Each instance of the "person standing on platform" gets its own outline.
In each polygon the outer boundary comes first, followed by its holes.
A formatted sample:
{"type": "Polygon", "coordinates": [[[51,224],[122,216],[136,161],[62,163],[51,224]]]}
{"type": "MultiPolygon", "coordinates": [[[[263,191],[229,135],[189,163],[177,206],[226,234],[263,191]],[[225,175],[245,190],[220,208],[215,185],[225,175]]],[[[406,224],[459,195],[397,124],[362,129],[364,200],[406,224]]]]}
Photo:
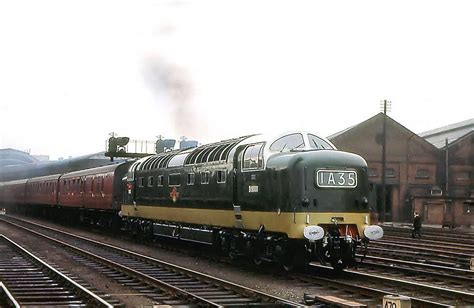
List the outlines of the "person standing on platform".
{"type": "Polygon", "coordinates": [[[412,239],[413,237],[414,239],[417,235],[420,239],[421,237],[421,228],[422,226],[421,217],[416,211],[414,214],[413,225],[412,239]]]}

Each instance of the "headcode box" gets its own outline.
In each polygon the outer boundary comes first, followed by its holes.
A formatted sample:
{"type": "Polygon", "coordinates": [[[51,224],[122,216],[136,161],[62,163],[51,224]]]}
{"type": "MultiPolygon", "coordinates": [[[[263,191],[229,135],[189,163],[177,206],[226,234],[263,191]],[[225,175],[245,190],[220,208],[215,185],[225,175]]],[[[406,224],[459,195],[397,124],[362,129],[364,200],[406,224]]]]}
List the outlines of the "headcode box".
{"type": "Polygon", "coordinates": [[[385,308],[411,308],[411,301],[409,297],[402,296],[396,295],[385,295],[383,298],[383,303],[382,307],[385,308]]]}

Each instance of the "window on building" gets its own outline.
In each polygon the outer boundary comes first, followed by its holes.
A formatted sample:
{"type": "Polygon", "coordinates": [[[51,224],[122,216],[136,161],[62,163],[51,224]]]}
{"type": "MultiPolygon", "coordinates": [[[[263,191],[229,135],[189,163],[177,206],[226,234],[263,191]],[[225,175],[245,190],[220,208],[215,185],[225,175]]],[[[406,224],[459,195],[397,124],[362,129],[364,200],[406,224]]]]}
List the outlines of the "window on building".
{"type": "Polygon", "coordinates": [[[465,180],[469,180],[471,177],[471,175],[469,171],[461,171],[456,174],[456,179],[459,180],[463,181],[465,180]]]}
{"type": "Polygon", "coordinates": [[[263,143],[258,144],[250,145],[245,149],[245,151],[243,157],[243,165],[242,170],[255,170],[263,168],[263,143]]]}
{"type": "Polygon", "coordinates": [[[279,152],[292,150],[293,149],[305,146],[302,134],[296,133],[294,134],[287,135],[278,139],[271,144],[270,149],[272,151],[279,151],[279,152]]]}
{"type": "Polygon", "coordinates": [[[371,177],[377,177],[378,175],[377,169],[375,168],[369,168],[368,171],[368,176],[371,177]]]}
{"type": "Polygon", "coordinates": [[[148,179],[148,187],[153,187],[154,185],[154,178],[153,176],[149,176],[148,179]]]}
{"type": "Polygon", "coordinates": [[[437,186],[433,186],[430,191],[430,194],[433,196],[442,196],[443,193],[441,188],[437,186]]]}
{"type": "Polygon", "coordinates": [[[226,171],[222,170],[218,170],[217,173],[217,183],[225,183],[226,181],[226,171]]]}
{"type": "Polygon", "coordinates": [[[201,172],[201,184],[209,184],[210,174],[210,172],[208,171],[203,171],[205,172],[201,172]]]}
{"type": "Polygon", "coordinates": [[[143,177],[139,177],[139,187],[144,187],[144,178],[143,177]]]}
{"type": "Polygon", "coordinates": [[[474,215],[474,203],[469,202],[465,202],[464,205],[464,207],[463,214],[470,215],[474,215]]]}
{"type": "Polygon", "coordinates": [[[416,172],[416,178],[427,179],[430,177],[430,173],[428,169],[417,169],[416,172]]]}
{"type": "Polygon", "coordinates": [[[180,186],[181,184],[181,174],[179,173],[173,173],[175,174],[170,174],[168,177],[168,185],[171,186],[180,186]]]}
{"type": "Polygon", "coordinates": [[[395,169],[393,168],[386,168],[385,176],[388,178],[394,178],[395,176],[395,169]]]}
{"type": "Polygon", "coordinates": [[[164,186],[164,176],[162,175],[158,175],[157,180],[157,186],[160,187],[164,186]]]}
{"type": "Polygon", "coordinates": [[[188,173],[187,176],[187,185],[194,185],[195,181],[195,174],[193,173],[188,173]]]}

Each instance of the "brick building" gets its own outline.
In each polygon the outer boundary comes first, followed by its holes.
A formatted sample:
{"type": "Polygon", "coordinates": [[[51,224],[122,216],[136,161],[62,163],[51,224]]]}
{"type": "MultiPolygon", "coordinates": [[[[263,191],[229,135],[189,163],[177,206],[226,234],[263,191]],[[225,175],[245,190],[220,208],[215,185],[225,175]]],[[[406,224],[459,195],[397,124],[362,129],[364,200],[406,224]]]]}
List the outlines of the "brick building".
{"type": "MultiPolygon", "coordinates": [[[[439,148],[387,116],[386,121],[386,197],[385,221],[410,222],[415,210],[421,213],[425,223],[456,225],[472,225],[474,216],[472,214],[473,180],[472,176],[473,170],[473,131],[466,133],[462,138],[454,139],[448,146],[448,168],[446,168],[446,149],[439,148]],[[448,181],[446,181],[446,170],[448,170],[448,181]]],[[[381,194],[382,172],[383,114],[381,113],[361,123],[329,137],[329,138],[339,149],[356,153],[364,157],[368,163],[369,180],[373,185],[373,195],[371,199],[372,208],[380,214],[383,195],[381,194]]]]}
{"type": "MultiPolygon", "coordinates": [[[[439,169],[439,180],[443,190],[443,197],[434,198],[429,208],[431,211],[427,213],[429,220],[433,221],[440,215],[432,215],[437,206],[439,212],[444,205],[443,220],[434,222],[449,225],[474,225],[474,123],[474,119],[465,121],[419,134],[438,148],[440,152],[439,169]]],[[[419,209],[423,209],[422,205],[418,205],[419,209]]]]}

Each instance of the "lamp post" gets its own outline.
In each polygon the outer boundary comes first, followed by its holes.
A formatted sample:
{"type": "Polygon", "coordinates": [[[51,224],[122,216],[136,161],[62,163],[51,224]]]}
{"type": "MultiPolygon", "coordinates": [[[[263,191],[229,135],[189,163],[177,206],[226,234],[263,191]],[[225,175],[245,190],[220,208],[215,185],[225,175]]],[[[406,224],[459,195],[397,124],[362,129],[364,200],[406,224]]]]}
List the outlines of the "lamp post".
{"type": "Polygon", "coordinates": [[[385,223],[386,215],[386,129],[387,109],[391,109],[391,102],[387,100],[383,100],[382,102],[381,100],[381,109],[383,106],[383,130],[382,135],[383,133],[382,140],[382,191],[381,196],[382,194],[381,213],[382,218],[381,221],[385,223]]]}

